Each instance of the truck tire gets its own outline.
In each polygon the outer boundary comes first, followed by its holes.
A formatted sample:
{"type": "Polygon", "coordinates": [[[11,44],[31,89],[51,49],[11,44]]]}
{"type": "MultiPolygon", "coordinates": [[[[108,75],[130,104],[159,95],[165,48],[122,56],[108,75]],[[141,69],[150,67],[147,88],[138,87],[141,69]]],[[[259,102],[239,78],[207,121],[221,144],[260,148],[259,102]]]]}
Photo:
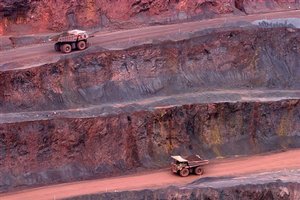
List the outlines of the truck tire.
{"type": "Polygon", "coordinates": [[[179,176],[186,177],[189,175],[189,169],[185,168],[181,169],[179,173],[181,175],[179,176]]]}
{"type": "Polygon", "coordinates": [[[57,42],[54,46],[55,51],[59,52],[60,50],[60,44],[58,43],[57,42]]]}
{"type": "Polygon", "coordinates": [[[203,170],[201,167],[197,167],[194,169],[194,173],[197,175],[202,175],[204,171],[203,170]]]}
{"type": "Polygon", "coordinates": [[[87,45],[88,44],[84,41],[80,41],[78,42],[77,43],[77,47],[79,50],[83,50],[86,49],[87,45]]]}
{"type": "Polygon", "coordinates": [[[61,48],[60,48],[63,53],[70,53],[72,50],[72,48],[70,44],[65,44],[61,45],[61,48]]]}

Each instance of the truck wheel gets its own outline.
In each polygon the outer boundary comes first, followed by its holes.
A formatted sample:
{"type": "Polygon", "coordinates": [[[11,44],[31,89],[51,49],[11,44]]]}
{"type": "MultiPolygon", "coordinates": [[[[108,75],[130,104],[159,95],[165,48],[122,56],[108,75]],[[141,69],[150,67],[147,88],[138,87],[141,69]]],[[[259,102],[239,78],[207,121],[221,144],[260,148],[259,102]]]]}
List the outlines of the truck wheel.
{"type": "Polygon", "coordinates": [[[180,176],[185,177],[189,175],[189,169],[185,168],[184,167],[181,171],[180,169],[180,176]]]}
{"type": "Polygon", "coordinates": [[[70,53],[72,50],[72,48],[70,44],[65,44],[61,45],[61,51],[64,53],[70,53]]]}
{"type": "Polygon", "coordinates": [[[82,50],[86,49],[87,45],[85,41],[79,41],[77,44],[77,48],[80,50],[82,50]]]}
{"type": "Polygon", "coordinates": [[[55,51],[59,52],[60,50],[60,44],[58,43],[57,42],[54,46],[55,51]]]}
{"type": "Polygon", "coordinates": [[[197,167],[194,169],[194,173],[197,175],[202,175],[203,173],[203,169],[201,167],[197,167]]]}

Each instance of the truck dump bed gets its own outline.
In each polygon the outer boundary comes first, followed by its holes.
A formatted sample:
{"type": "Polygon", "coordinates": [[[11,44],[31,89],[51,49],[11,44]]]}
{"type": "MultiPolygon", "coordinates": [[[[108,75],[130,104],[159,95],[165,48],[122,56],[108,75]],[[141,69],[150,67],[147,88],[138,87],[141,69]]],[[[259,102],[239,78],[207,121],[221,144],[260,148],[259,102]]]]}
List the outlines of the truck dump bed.
{"type": "Polygon", "coordinates": [[[171,157],[179,162],[184,162],[188,163],[188,165],[192,167],[195,166],[199,166],[206,165],[210,162],[207,160],[202,159],[199,155],[193,155],[191,156],[186,157],[176,156],[171,156],[171,157]]]}
{"type": "Polygon", "coordinates": [[[87,39],[88,37],[88,35],[86,31],[78,30],[72,30],[70,31],[64,32],[54,36],[50,37],[50,41],[63,42],[74,42],[78,40],[78,36],[82,36],[81,40],[82,39],[87,39]]]}

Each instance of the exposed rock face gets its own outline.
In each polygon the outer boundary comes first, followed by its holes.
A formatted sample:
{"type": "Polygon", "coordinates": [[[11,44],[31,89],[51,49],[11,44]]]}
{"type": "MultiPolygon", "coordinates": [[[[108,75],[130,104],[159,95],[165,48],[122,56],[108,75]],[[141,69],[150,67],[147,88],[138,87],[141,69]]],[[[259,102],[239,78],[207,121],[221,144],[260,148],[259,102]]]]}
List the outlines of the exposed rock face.
{"type": "Polygon", "coordinates": [[[177,42],[165,42],[161,44],[146,45],[118,51],[102,51],[91,54],[78,56],[39,67],[22,70],[0,72],[0,109],[1,113],[75,108],[92,105],[100,105],[105,103],[129,101],[162,95],[169,95],[198,90],[202,91],[216,89],[253,89],[257,88],[280,89],[299,89],[300,83],[299,57],[300,53],[299,43],[300,38],[299,31],[291,32],[284,28],[275,29],[244,29],[211,33],[203,36],[197,36],[190,39],[177,42]]]}
{"type": "Polygon", "coordinates": [[[264,1],[258,0],[234,0],[236,8],[247,14],[253,14],[257,13],[275,11],[279,11],[293,9],[299,9],[300,7],[300,2],[297,0],[262,0],[264,1]]]}
{"type": "Polygon", "coordinates": [[[65,30],[69,28],[75,28],[82,27],[86,28],[97,27],[130,27],[147,24],[174,22],[182,20],[186,20],[195,18],[199,19],[204,18],[209,18],[223,14],[232,14],[239,10],[246,13],[266,12],[276,10],[280,10],[295,9],[299,7],[299,3],[297,0],[293,1],[284,0],[280,1],[275,0],[269,1],[227,0],[218,1],[214,0],[120,0],[116,1],[106,0],[86,0],[78,1],[74,0],[70,1],[59,0],[55,1],[41,0],[5,0],[0,2],[0,34],[11,33],[33,33],[41,31],[58,31],[65,30]]]}
{"type": "Polygon", "coordinates": [[[22,186],[22,187],[82,179],[120,174],[136,170],[138,168],[150,168],[168,165],[170,154],[188,154],[198,153],[208,158],[220,156],[237,155],[242,154],[246,155],[300,146],[300,126],[299,122],[300,114],[300,100],[285,100],[283,101],[259,103],[254,102],[244,103],[226,103],[187,105],[175,107],[158,109],[154,111],[143,111],[132,113],[126,113],[104,117],[86,118],[78,119],[66,118],[41,121],[34,121],[6,124],[0,124],[0,190],[2,191],[22,186]]]}
{"type": "MultiPolygon", "coordinates": [[[[150,168],[162,166],[168,163],[169,155],[174,153],[199,153],[209,158],[239,154],[251,154],[299,146],[299,136],[300,128],[299,119],[300,107],[299,99],[268,102],[250,102],[193,104],[158,108],[153,111],[110,113],[105,117],[59,118],[0,124],[0,190],[4,191],[18,187],[23,187],[118,174],[133,171],[139,168],[150,168]]],[[[89,54],[84,53],[58,62],[28,69],[0,72],[0,114],[7,113],[79,108],[115,102],[123,103],[128,101],[165,95],[182,94],[189,91],[203,91],[219,89],[243,89],[247,88],[272,89],[300,89],[299,74],[299,32],[295,30],[290,31],[284,28],[274,29],[242,29],[214,32],[208,35],[197,36],[183,41],[146,45],[118,51],[102,51],[89,54]]]]}

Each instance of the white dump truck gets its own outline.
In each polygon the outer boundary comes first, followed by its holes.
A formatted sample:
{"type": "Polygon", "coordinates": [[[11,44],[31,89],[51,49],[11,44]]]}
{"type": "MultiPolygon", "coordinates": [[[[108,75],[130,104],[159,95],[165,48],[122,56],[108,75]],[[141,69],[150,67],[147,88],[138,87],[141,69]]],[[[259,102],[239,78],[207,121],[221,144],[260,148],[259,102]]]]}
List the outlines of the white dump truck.
{"type": "Polygon", "coordinates": [[[197,175],[202,175],[204,171],[203,166],[208,164],[210,162],[207,160],[202,159],[199,155],[191,155],[193,156],[186,157],[184,158],[180,156],[171,156],[173,159],[174,160],[172,164],[171,165],[171,171],[183,177],[185,177],[189,175],[191,173],[193,173],[197,175]]]}
{"type": "Polygon", "coordinates": [[[51,36],[50,41],[54,41],[56,42],[54,46],[55,50],[64,53],[69,53],[73,50],[83,50],[87,48],[89,46],[87,41],[89,37],[89,36],[86,31],[78,30],[72,30],[68,31],[52,37],[51,36]]]}

